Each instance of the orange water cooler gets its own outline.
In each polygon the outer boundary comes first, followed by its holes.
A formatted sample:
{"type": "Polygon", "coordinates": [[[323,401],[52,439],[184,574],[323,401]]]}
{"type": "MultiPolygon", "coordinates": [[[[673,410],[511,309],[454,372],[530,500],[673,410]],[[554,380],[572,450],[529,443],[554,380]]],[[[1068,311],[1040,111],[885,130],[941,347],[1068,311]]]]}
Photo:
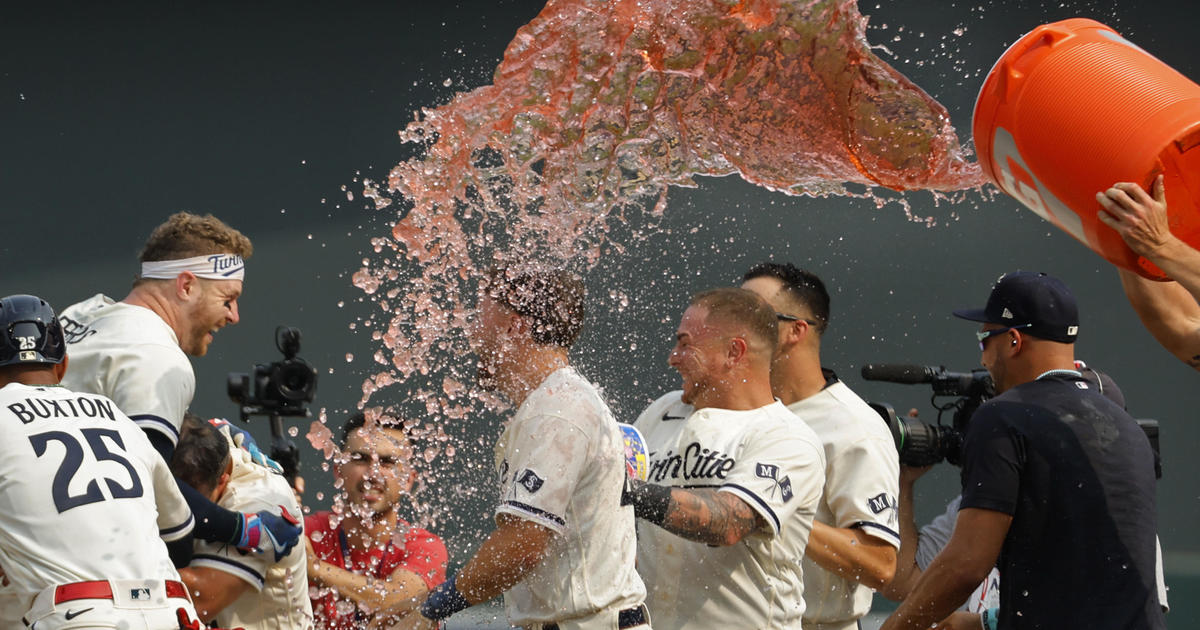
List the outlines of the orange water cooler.
{"type": "Polygon", "coordinates": [[[985,80],[974,109],[973,132],[980,163],[992,182],[1030,209],[1068,233],[1111,262],[1155,279],[1166,278],[1157,267],[1133,253],[1118,234],[1097,219],[1100,207],[1093,196],[1118,181],[1135,181],[1148,191],[1158,173],[1164,173],[1171,233],[1200,249],[1200,86],[1095,20],[1076,18],[1038,27],[1017,41],[1001,56],[985,80]]]}

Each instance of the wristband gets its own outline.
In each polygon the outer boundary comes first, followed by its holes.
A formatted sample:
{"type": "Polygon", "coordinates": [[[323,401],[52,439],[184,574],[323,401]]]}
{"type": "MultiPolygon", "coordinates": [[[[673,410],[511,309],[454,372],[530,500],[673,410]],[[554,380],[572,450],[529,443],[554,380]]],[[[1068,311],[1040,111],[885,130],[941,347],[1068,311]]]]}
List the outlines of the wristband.
{"type": "Polygon", "coordinates": [[[464,596],[457,589],[455,576],[434,588],[428,595],[420,610],[421,615],[429,619],[439,621],[471,606],[464,596]]]}
{"type": "Polygon", "coordinates": [[[982,610],[980,614],[981,625],[984,630],[997,630],[998,624],[998,607],[982,610]]]}
{"type": "Polygon", "coordinates": [[[666,518],[671,499],[671,487],[630,479],[626,485],[625,492],[622,498],[622,504],[633,504],[635,516],[658,525],[662,525],[666,518]]]}

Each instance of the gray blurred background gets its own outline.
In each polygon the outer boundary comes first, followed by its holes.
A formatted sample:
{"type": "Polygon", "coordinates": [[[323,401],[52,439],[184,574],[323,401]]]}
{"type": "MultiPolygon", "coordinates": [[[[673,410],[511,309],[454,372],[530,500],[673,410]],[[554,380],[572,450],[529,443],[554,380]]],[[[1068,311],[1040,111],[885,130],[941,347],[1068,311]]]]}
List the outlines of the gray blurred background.
{"type": "MultiPolygon", "coordinates": [[[[508,0],[422,3],[397,0],[389,3],[32,3],[0,6],[0,294],[38,293],[60,308],[100,291],[120,300],[136,271],[135,255],[151,229],[173,211],[213,212],[252,237],[257,252],[249,264],[241,324],[218,333],[209,356],[196,360],[197,394],[192,409],[205,416],[237,415],[225,394],[226,373],[277,359],[272,333],[278,323],[301,327],[304,333],[302,356],[318,366],[321,378],[314,410],[326,410],[335,430],[357,400],[377,346],[357,323],[379,311],[348,279],[371,253],[369,238],[387,235],[390,210],[371,210],[361,197],[362,178],[385,179],[390,166],[414,154],[395,137],[417,108],[446,103],[455,92],[486,84],[515,30],[538,13],[542,3],[508,0]]],[[[933,416],[926,387],[862,382],[857,371],[867,362],[938,364],[961,372],[979,364],[973,326],[950,318],[950,308],[982,304],[995,277],[1017,268],[1058,274],[1075,291],[1083,317],[1078,356],[1117,379],[1135,416],[1160,420],[1165,474],[1159,485],[1159,519],[1175,628],[1200,626],[1200,544],[1190,533],[1200,519],[1200,460],[1191,453],[1200,442],[1198,375],[1161,349],[1139,324],[1107,263],[1006,196],[972,193],[961,204],[936,203],[928,192],[907,193],[914,215],[933,218],[935,225],[909,220],[901,207],[845,198],[790,198],[728,178],[703,180],[697,189],[673,190],[661,231],[602,261],[588,276],[592,314],[575,356],[583,371],[603,386],[620,420],[632,420],[645,404],[679,382],[665,362],[675,322],[689,293],[734,281],[750,264],[771,257],[807,267],[823,277],[833,292],[832,324],[825,343],[825,361],[864,397],[933,416]]],[[[1038,24],[1079,15],[1100,20],[1193,79],[1199,79],[1193,2],[904,1],[859,3],[879,54],[948,107],[963,140],[969,140],[971,110],[983,77],[1008,44],[1038,24]]],[[[438,501],[454,512],[434,528],[447,538],[454,567],[466,560],[490,525],[490,442],[500,419],[472,417],[456,464],[434,483],[438,501]]],[[[918,521],[933,517],[957,491],[957,469],[943,463],[918,484],[918,521]]],[[[326,509],[334,489],[317,453],[303,444],[309,421],[297,422],[310,507],[326,509]]],[[[375,399],[403,401],[410,393],[398,385],[375,399]]],[[[269,437],[264,419],[250,426],[261,441],[269,437]]]]}

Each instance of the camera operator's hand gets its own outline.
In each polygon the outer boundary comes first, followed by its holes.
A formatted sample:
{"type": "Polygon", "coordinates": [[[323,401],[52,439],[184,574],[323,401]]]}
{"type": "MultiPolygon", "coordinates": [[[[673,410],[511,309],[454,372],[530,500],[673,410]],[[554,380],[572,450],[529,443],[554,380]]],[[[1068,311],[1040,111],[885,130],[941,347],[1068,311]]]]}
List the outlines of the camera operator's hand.
{"type": "Polygon", "coordinates": [[[918,479],[933,468],[933,465],[927,466],[916,467],[900,464],[899,482],[902,488],[912,488],[918,479]]]}
{"type": "Polygon", "coordinates": [[[268,468],[281,475],[284,471],[281,465],[261,451],[253,437],[249,432],[234,425],[223,419],[213,418],[208,421],[219,430],[223,430],[227,432],[236,445],[249,453],[254,463],[268,468]]]}
{"type": "Polygon", "coordinates": [[[235,546],[244,553],[263,553],[273,550],[276,563],[283,558],[297,543],[302,531],[298,518],[290,514],[283,506],[278,506],[282,512],[278,515],[266,510],[261,511],[255,514],[247,513],[242,514],[241,535],[235,546]]]}

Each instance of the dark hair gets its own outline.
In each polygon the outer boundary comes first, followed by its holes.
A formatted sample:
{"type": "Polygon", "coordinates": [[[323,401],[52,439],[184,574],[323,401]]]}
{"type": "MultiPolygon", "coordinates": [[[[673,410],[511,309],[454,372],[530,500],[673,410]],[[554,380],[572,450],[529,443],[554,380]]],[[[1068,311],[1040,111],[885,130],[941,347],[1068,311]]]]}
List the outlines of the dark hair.
{"type": "Polygon", "coordinates": [[[170,469],[175,476],[205,494],[211,491],[217,484],[226,467],[230,454],[228,440],[213,426],[192,413],[186,412],[182,423],[179,440],[176,446],[170,462],[170,469]]]}
{"type": "Polygon", "coordinates": [[[759,295],[749,290],[731,287],[725,287],[704,291],[693,296],[689,306],[699,306],[707,309],[709,315],[728,321],[744,324],[751,335],[763,342],[773,351],[778,342],[778,326],[774,309],[759,295]]]}
{"type": "Polygon", "coordinates": [[[761,262],[752,267],[743,275],[742,282],[762,277],[777,278],[791,297],[810,310],[817,323],[816,327],[818,334],[823,334],[828,326],[830,315],[830,297],[823,282],[813,273],[800,269],[789,263],[761,262]]]}
{"type": "Polygon", "coordinates": [[[582,330],[586,292],[582,280],[578,275],[563,269],[518,269],[496,268],[488,273],[485,287],[489,296],[523,316],[533,320],[532,337],[538,343],[570,348],[582,330]]]}
{"type": "MultiPolygon", "coordinates": [[[[416,445],[413,433],[404,422],[396,418],[389,413],[385,411],[375,425],[377,428],[400,431],[411,444],[416,445]]],[[[343,427],[339,447],[344,451],[352,432],[365,426],[366,420],[364,411],[358,411],[347,419],[343,427]]]]}

